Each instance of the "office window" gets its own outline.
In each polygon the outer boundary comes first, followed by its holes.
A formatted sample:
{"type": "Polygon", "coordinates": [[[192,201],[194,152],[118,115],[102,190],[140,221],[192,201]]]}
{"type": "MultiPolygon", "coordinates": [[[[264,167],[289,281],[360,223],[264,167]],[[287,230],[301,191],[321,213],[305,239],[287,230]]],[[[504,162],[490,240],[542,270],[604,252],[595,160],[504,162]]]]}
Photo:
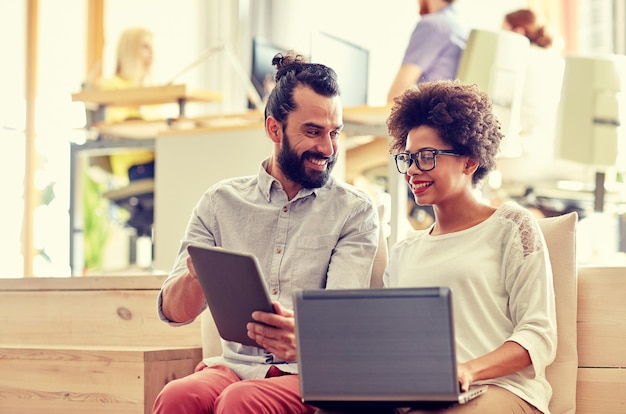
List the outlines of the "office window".
{"type": "MultiPolygon", "coordinates": [[[[34,206],[32,225],[33,244],[36,252],[32,263],[34,276],[65,276],[69,275],[68,258],[68,187],[68,160],[71,123],[71,92],[79,87],[84,67],[84,34],[83,21],[74,17],[85,15],[85,2],[81,0],[66,0],[62,9],[54,2],[39,2],[38,22],[39,26],[37,66],[34,150],[37,158],[33,183],[37,195],[34,206]],[[72,10],[72,14],[67,14],[67,10],[72,10]]],[[[0,37],[12,40],[3,43],[3,52],[7,63],[3,68],[0,102],[0,173],[3,185],[2,210],[0,217],[0,258],[3,270],[0,277],[22,277],[24,272],[23,246],[26,143],[25,129],[26,121],[25,89],[26,85],[26,2],[22,1],[0,2],[0,12],[6,24],[0,25],[0,37]]]]}
{"type": "Polygon", "coordinates": [[[25,76],[25,2],[5,1],[0,3],[0,14],[6,24],[0,25],[0,36],[4,39],[20,39],[20,41],[3,41],[3,61],[11,63],[3,65],[3,75],[0,79],[0,135],[0,179],[2,183],[2,212],[0,219],[0,258],[3,270],[0,277],[20,277],[22,273],[23,260],[21,256],[21,228],[24,204],[23,197],[23,183],[25,159],[24,138],[25,106],[24,102],[25,76]]]}
{"type": "Polygon", "coordinates": [[[614,5],[614,20],[615,24],[614,31],[615,53],[620,54],[626,55],[626,3],[622,0],[615,0],[614,5]]]}
{"type": "Polygon", "coordinates": [[[614,6],[613,2],[604,0],[580,0],[578,4],[577,15],[579,24],[578,33],[578,52],[585,53],[613,53],[615,49],[614,42],[614,25],[613,10],[614,6]]]}

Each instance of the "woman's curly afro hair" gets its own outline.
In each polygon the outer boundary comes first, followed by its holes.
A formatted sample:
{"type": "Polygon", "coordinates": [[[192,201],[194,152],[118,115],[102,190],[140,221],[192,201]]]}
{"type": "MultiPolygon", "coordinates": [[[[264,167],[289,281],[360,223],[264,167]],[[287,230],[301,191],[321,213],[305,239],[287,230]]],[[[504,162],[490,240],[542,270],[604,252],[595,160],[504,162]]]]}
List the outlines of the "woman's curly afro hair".
{"type": "Polygon", "coordinates": [[[392,138],[389,147],[392,154],[405,151],[407,136],[411,130],[421,126],[427,126],[436,130],[440,138],[455,150],[478,161],[479,167],[473,177],[473,186],[477,185],[495,166],[495,160],[503,135],[500,130],[500,125],[493,113],[491,102],[487,94],[480,91],[476,85],[469,85],[456,81],[421,82],[417,87],[406,90],[402,95],[395,99],[387,124],[389,133],[392,138]]]}

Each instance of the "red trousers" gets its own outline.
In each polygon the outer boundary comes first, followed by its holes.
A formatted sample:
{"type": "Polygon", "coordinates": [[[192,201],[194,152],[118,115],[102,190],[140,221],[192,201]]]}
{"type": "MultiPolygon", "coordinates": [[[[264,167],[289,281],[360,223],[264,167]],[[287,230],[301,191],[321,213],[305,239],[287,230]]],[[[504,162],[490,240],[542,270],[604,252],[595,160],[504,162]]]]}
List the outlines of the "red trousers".
{"type": "Polygon", "coordinates": [[[299,375],[283,375],[278,369],[274,368],[268,373],[268,377],[262,379],[242,380],[231,370],[224,366],[207,367],[200,365],[193,374],[167,383],[157,397],[153,409],[153,414],[302,414],[315,413],[316,408],[302,403],[299,390],[299,375]]]}

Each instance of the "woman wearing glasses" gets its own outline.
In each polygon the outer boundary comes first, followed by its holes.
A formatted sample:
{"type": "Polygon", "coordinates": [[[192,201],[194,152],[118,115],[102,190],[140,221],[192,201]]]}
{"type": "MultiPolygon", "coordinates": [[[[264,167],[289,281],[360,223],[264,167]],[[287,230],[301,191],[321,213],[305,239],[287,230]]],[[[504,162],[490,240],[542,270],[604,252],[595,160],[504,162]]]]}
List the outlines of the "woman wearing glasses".
{"type": "Polygon", "coordinates": [[[409,89],[396,99],[387,123],[392,140],[390,146],[399,173],[403,174],[416,203],[433,207],[435,221],[428,229],[418,231],[392,248],[384,284],[389,287],[446,286],[451,287],[453,297],[459,381],[465,391],[472,384],[490,384],[489,391],[474,400],[442,411],[448,413],[549,413],[548,404],[552,391],[545,377],[545,368],[553,361],[556,350],[556,324],[552,276],[546,245],[535,218],[530,212],[514,204],[504,204],[497,208],[487,204],[477,196],[476,188],[495,166],[495,160],[502,137],[498,120],[494,117],[488,96],[475,87],[452,81],[421,83],[416,89],[409,89]]]}

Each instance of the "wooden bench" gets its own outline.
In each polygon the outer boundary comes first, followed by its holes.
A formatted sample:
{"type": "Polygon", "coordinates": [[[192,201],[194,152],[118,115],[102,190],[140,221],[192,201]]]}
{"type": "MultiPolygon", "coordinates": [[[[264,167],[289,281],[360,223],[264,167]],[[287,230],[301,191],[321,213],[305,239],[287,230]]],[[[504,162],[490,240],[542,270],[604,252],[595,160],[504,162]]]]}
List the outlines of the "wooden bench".
{"type": "Polygon", "coordinates": [[[189,374],[202,357],[200,321],[183,327],[173,328],[159,320],[156,311],[156,298],[164,276],[112,277],[0,279],[0,300],[4,316],[0,325],[0,412],[4,414],[15,413],[150,413],[156,395],[167,382],[189,374]]]}
{"type": "MultiPolygon", "coordinates": [[[[189,374],[201,358],[200,321],[184,327],[172,328],[157,319],[155,299],[163,276],[140,276],[136,277],[100,277],[57,279],[0,279],[0,299],[4,316],[0,325],[0,412],[4,414],[33,412],[42,413],[149,413],[155,396],[167,381],[189,374]]],[[[578,347],[577,414],[614,414],[626,412],[626,277],[626,267],[581,267],[578,271],[578,347]]],[[[205,356],[219,352],[220,346],[213,336],[205,344],[205,356]]],[[[211,326],[204,326],[205,333],[215,332],[211,326]]]]}

